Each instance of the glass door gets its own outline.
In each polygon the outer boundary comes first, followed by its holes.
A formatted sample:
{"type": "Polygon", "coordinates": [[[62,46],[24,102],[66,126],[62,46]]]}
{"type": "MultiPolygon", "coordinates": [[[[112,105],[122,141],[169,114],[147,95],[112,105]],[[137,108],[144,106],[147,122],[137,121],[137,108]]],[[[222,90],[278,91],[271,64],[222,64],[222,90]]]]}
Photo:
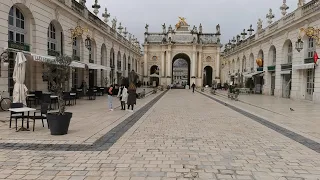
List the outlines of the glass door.
{"type": "Polygon", "coordinates": [[[307,81],[306,96],[306,100],[308,100],[312,101],[313,100],[314,84],[314,69],[308,69],[307,72],[307,81]]]}
{"type": "Polygon", "coordinates": [[[285,98],[290,98],[291,86],[291,74],[284,74],[283,77],[282,92],[282,97],[285,98]]]}

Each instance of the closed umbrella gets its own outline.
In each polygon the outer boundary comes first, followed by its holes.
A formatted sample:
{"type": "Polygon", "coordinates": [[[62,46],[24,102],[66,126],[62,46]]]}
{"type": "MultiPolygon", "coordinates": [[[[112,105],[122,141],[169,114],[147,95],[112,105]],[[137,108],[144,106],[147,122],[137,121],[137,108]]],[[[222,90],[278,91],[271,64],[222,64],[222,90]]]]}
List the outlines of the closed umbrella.
{"type": "Polygon", "coordinates": [[[16,56],[14,70],[13,75],[13,79],[15,83],[13,91],[13,103],[23,103],[26,107],[26,102],[27,90],[28,90],[24,83],[25,79],[26,63],[27,60],[22,52],[18,52],[16,56]]]}

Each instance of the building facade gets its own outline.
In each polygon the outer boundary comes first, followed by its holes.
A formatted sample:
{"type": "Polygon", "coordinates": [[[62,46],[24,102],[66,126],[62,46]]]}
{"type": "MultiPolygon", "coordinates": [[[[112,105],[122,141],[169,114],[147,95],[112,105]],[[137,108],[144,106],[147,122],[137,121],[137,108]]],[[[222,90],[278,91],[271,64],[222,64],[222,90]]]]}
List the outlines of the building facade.
{"type": "Polygon", "coordinates": [[[143,77],[144,84],[149,83],[151,73],[150,69],[154,66],[157,66],[159,70],[159,78],[160,84],[165,86],[174,83],[173,74],[173,63],[178,59],[185,59],[188,63],[188,84],[194,83],[198,86],[202,86],[202,81],[204,68],[207,66],[213,71],[212,75],[212,79],[220,80],[219,72],[220,60],[220,48],[221,44],[219,39],[220,35],[220,26],[218,25],[215,33],[203,33],[201,23],[198,29],[195,25],[190,31],[190,27],[187,23],[184,18],[180,17],[180,20],[173,29],[171,25],[167,29],[165,24],[162,25],[162,32],[156,33],[152,33],[148,32],[148,25],[146,25],[145,40],[143,45],[144,49],[143,66],[143,77]]]}
{"type": "Polygon", "coordinates": [[[256,30],[253,30],[252,25],[247,31],[245,30],[240,34],[235,37],[226,44],[222,57],[221,66],[221,80],[223,83],[230,82],[248,87],[252,86],[253,90],[257,93],[287,98],[320,102],[320,70],[314,57],[320,48],[319,30],[320,20],[320,0],[313,0],[304,5],[304,1],[299,0],[297,9],[287,15],[286,11],[288,8],[285,3],[280,7],[283,17],[275,22],[271,22],[274,17],[271,8],[267,16],[268,25],[264,29],[261,18],[258,22],[256,30]]]}
{"type": "Polygon", "coordinates": [[[38,61],[54,58],[57,55],[67,55],[72,57],[73,61],[70,68],[72,69],[69,81],[69,88],[74,87],[79,87],[83,79],[89,86],[106,86],[112,83],[116,83],[120,81],[121,77],[127,77],[129,71],[134,70],[139,73],[141,65],[140,66],[141,53],[138,41],[121,26],[121,23],[117,26],[117,20],[113,19],[110,27],[108,24],[110,14],[103,12],[104,21],[98,17],[100,7],[97,3],[93,5],[94,13],[91,13],[86,6],[85,1],[78,2],[74,0],[52,0],[48,1],[36,0],[29,1],[25,0],[16,0],[12,1],[1,1],[0,12],[1,17],[0,22],[0,39],[1,53],[5,51],[9,51],[9,67],[1,66],[0,86],[1,90],[12,90],[13,86],[12,76],[15,56],[16,52],[24,52],[27,58],[26,80],[25,84],[29,90],[48,90],[48,84],[44,77],[44,67],[43,63],[38,61]]]}

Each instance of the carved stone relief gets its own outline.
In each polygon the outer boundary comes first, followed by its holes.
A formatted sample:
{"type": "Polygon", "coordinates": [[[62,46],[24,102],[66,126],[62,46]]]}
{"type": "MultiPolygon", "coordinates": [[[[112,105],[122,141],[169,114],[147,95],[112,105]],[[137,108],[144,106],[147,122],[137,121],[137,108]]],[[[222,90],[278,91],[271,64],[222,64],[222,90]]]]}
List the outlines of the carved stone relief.
{"type": "Polygon", "coordinates": [[[55,18],[58,22],[60,18],[60,11],[58,6],[55,10],[55,18]]]}

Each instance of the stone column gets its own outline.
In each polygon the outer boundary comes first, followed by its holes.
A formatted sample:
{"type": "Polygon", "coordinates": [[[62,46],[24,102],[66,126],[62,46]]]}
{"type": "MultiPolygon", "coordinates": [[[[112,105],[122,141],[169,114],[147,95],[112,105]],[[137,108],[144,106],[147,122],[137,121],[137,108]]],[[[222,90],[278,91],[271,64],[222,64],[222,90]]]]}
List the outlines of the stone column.
{"type": "Polygon", "coordinates": [[[197,75],[195,74],[196,68],[196,51],[193,51],[192,55],[191,64],[191,77],[195,77],[197,75]]]}
{"type": "Polygon", "coordinates": [[[144,76],[148,76],[147,71],[148,73],[147,68],[147,54],[145,51],[144,58],[144,76]]]}
{"type": "Polygon", "coordinates": [[[164,77],[165,75],[165,62],[164,61],[165,57],[163,56],[165,56],[164,52],[161,52],[161,70],[160,68],[161,72],[161,75],[160,73],[161,77],[164,77]]]}
{"type": "Polygon", "coordinates": [[[167,72],[166,76],[170,76],[171,78],[171,68],[172,70],[171,64],[172,66],[171,59],[171,51],[167,51],[167,67],[165,68],[167,68],[166,72],[167,72]]]}
{"type": "Polygon", "coordinates": [[[198,78],[201,78],[202,76],[202,68],[203,70],[202,63],[202,52],[199,52],[198,67],[198,78]]]}
{"type": "Polygon", "coordinates": [[[215,74],[216,72],[215,77],[219,77],[220,80],[220,56],[219,51],[220,53],[220,48],[217,48],[216,61],[216,67],[215,70],[216,70],[215,74]]]}

